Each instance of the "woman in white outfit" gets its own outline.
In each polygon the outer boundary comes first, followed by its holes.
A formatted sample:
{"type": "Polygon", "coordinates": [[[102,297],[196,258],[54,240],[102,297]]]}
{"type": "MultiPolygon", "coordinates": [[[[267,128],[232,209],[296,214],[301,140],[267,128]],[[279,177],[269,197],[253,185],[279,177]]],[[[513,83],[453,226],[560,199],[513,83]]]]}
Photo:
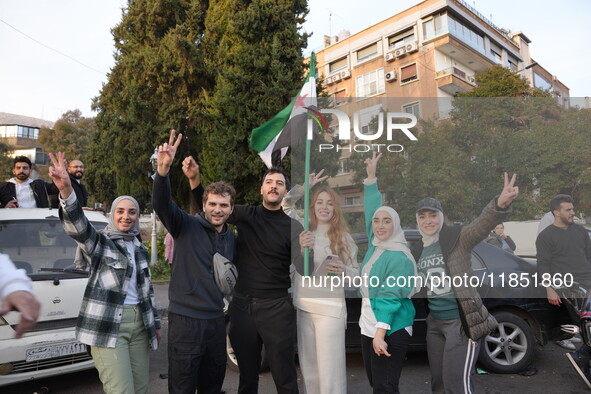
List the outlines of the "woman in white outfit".
{"type": "Polygon", "coordinates": [[[310,229],[315,237],[314,250],[314,266],[318,268],[329,255],[335,256],[331,262],[326,265],[326,272],[310,274],[315,280],[310,281],[296,273],[294,288],[294,304],[297,309],[297,327],[299,362],[303,376],[307,394],[347,393],[346,373],[345,334],[347,314],[343,286],[331,289],[331,277],[325,274],[338,275],[341,283],[344,276],[353,277],[359,275],[359,268],[357,262],[357,247],[349,232],[348,227],[342,213],[338,196],[330,187],[322,187],[315,192],[310,205],[310,229]],[[327,281],[328,286],[317,286],[325,277],[327,281]]]}

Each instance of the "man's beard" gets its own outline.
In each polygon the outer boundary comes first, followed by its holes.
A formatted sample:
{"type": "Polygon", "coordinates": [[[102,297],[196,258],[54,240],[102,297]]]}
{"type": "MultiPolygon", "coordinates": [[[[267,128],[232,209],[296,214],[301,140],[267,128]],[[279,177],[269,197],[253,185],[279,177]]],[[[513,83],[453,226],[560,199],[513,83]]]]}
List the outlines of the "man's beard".
{"type": "Polygon", "coordinates": [[[29,176],[28,174],[20,173],[15,176],[15,177],[20,180],[26,180],[29,176]]]}
{"type": "Polygon", "coordinates": [[[71,176],[78,180],[80,180],[83,176],[84,174],[83,173],[78,171],[79,172],[70,173],[71,176]]]}
{"type": "Polygon", "coordinates": [[[276,208],[275,207],[281,206],[281,204],[282,200],[280,199],[276,201],[270,201],[266,198],[263,198],[264,203],[268,206],[276,208]]]}

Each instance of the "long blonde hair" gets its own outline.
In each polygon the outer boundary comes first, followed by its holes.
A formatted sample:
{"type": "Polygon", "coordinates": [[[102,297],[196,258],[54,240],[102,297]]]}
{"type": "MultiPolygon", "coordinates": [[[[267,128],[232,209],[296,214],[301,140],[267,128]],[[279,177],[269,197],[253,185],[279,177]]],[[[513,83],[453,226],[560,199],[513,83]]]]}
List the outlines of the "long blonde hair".
{"type": "Polygon", "coordinates": [[[346,241],[350,236],[350,232],[342,211],[339,197],[333,189],[327,186],[317,189],[313,196],[312,201],[309,207],[309,218],[310,230],[313,231],[317,229],[318,223],[315,213],[315,206],[318,198],[321,193],[326,192],[332,201],[334,209],[334,213],[329,222],[329,230],[327,231],[327,235],[330,242],[330,246],[331,252],[339,256],[339,259],[344,263],[350,262],[352,260],[351,251],[350,251],[346,241]]]}

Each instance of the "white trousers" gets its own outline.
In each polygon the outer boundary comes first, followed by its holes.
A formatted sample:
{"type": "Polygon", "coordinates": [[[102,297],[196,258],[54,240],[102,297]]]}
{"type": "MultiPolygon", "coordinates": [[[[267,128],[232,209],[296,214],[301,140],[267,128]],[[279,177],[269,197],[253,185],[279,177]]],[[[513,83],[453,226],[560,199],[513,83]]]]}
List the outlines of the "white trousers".
{"type": "Polygon", "coordinates": [[[307,312],[297,309],[297,318],[298,358],[304,381],[306,394],[345,394],[347,389],[345,338],[346,316],[342,318],[336,318],[307,312]]]}

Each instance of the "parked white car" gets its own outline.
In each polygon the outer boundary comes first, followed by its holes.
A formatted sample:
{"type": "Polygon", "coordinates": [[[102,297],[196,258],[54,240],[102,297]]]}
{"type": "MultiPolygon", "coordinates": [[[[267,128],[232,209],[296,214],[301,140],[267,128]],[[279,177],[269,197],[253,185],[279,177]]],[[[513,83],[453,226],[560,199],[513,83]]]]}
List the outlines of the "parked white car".
{"type": "MultiPolygon", "coordinates": [[[[88,277],[88,272],[74,270],[73,262],[77,244],[64,232],[56,209],[0,209],[0,252],[8,254],[18,268],[24,269],[33,281],[33,288],[35,295],[42,305],[37,325],[21,339],[14,339],[14,327],[20,319],[20,313],[12,312],[0,317],[0,386],[93,368],[94,364],[90,356],[88,347],[75,340],[75,327],[88,277]]],[[[108,219],[98,212],[84,211],[97,230],[106,226],[108,219]]]]}

